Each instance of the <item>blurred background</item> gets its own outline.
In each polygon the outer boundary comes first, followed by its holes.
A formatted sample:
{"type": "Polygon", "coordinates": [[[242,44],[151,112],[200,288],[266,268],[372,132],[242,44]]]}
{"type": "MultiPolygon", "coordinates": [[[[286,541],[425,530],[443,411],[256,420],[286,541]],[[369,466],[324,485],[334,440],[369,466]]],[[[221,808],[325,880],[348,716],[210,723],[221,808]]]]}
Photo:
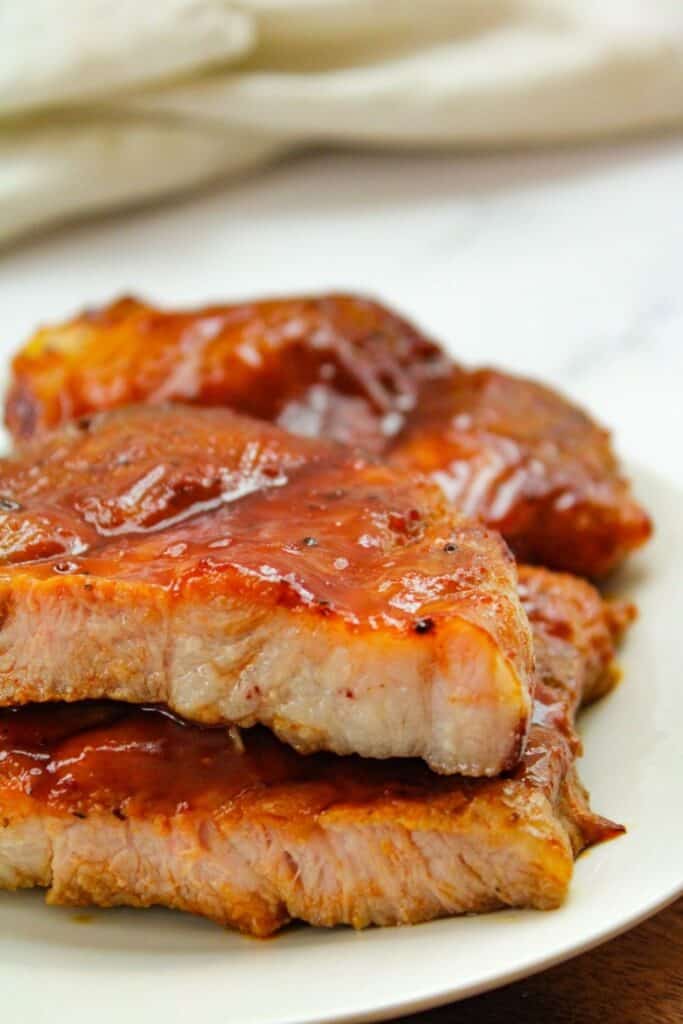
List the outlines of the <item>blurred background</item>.
{"type": "Polygon", "coordinates": [[[617,429],[617,445],[627,454],[683,481],[677,438],[683,436],[680,383],[683,378],[683,199],[683,4],[678,0],[423,0],[419,3],[396,0],[159,0],[154,5],[122,0],[16,0],[0,6],[0,297],[4,316],[0,355],[4,361],[36,326],[129,291],[172,306],[269,294],[343,288],[373,294],[407,312],[466,362],[501,364],[560,385],[617,429]]]}

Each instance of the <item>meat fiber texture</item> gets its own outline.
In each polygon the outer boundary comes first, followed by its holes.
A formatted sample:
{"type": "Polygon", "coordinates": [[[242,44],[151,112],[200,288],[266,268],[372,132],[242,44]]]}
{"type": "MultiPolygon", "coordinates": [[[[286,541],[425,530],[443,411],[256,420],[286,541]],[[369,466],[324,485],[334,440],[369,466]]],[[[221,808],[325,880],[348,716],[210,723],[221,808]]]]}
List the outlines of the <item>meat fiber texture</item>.
{"type": "Polygon", "coordinates": [[[340,445],[299,438],[270,425],[220,409],[146,405],[79,420],[28,445],[0,465],[0,705],[105,697],[135,703],[163,703],[188,719],[210,724],[266,725],[300,752],[325,750],[368,757],[422,757],[436,772],[492,776],[517,764],[530,721],[533,662],[531,632],[517,592],[516,567],[501,537],[449,508],[438,488],[424,478],[379,464],[340,445]]]}
{"type": "Polygon", "coordinates": [[[494,780],[436,776],[418,761],[373,761],[323,754],[301,757],[262,728],[240,732],[185,724],[159,709],[139,709],[109,702],[0,710],[0,887],[43,886],[52,904],[142,907],[157,904],[197,913],[256,935],[268,935],[294,917],[322,926],[414,923],[446,915],[512,906],[548,909],[559,905],[567,893],[575,855],[588,845],[618,834],[621,828],[591,812],[573,764],[579,745],[572,723],[577,705],[605,691],[614,679],[614,643],[633,615],[631,607],[606,605],[588,583],[540,570],[524,569],[520,588],[533,626],[539,674],[533,724],[524,758],[514,770],[494,780]]]}

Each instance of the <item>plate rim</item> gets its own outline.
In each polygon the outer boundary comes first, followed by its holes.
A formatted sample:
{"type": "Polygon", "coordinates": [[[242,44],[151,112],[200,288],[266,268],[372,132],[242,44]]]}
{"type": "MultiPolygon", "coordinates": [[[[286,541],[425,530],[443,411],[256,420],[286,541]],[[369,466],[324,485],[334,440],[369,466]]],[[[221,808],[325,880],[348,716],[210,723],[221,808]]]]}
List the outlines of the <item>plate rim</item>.
{"type": "MultiPolygon", "coordinates": [[[[333,1014],[316,1018],[319,1024],[372,1024],[431,1010],[478,996],[543,972],[599,947],[640,925],[683,897],[683,877],[678,886],[661,899],[654,900],[627,920],[603,931],[598,931],[583,941],[579,941],[565,950],[552,954],[528,968],[522,967],[454,989],[443,990],[431,996],[417,997],[413,1000],[405,1000],[365,1013],[333,1014]]],[[[295,1018],[283,1019],[281,1024],[303,1024],[295,1018]]]]}

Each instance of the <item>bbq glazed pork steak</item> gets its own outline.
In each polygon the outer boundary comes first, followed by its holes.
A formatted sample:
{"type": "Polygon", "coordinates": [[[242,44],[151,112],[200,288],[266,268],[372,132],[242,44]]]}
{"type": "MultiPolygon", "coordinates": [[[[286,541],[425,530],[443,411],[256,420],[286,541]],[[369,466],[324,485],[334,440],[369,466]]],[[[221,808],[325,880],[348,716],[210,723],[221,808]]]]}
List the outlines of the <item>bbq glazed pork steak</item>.
{"type": "Polygon", "coordinates": [[[264,724],[299,751],[328,750],[377,758],[422,757],[436,772],[491,776],[513,766],[521,755],[530,719],[533,664],[530,628],[518,597],[516,567],[501,537],[450,509],[438,488],[424,479],[371,461],[340,445],[305,439],[223,409],[146,405],[82,419],[29,444],[0,464],[0,705],[103,697],[135,703],[163,703],[186,718],[205,723],[264,724]]]}
{"type": "Polygon", "coordinates": [[[358,445],[404,467],[429,473],[460,510],[476,515],[503,534],[518,558],[589,576],[603,576],[649,537],[651,524],[621,475],[607,432],[566,399],[538,383],[492,370],[462,368],[402,317],[374,302],[347,294],[213,306],[195,312],[167,313],[129,298],[78,317],[64,324],[40,329],[13,361],[13,376],[6,407],[7,423],[16,440],[26,439],[78,416],[134,402],[182,401],[205,405],[222,405],[276,423],[293,432],[358,445]]]}
{"type": "Polygon", "coordinates": [[[576,705],[603,692],[616,678],[611,663],[615,641],[632,616],[630,607],[605,605],[589,583],[539,570],[522,569],[521,590],[533,626],[539,674],[533,722],[524,758],[514,770],[496,779],[433,776],[420,761],[368,761],[325,754],[302,757],[261,728],[243,732],[183,724],[162,711],[108,703],[0,710],[0,887],[44,886],[50,903],[148,906],[158,904],[201,914],[257,935],[268,935],[294,917],[322,926],[414,923],[441,916],[508,906],[554,908],[565,898],[576,854],[588,845],[617,834],[622,829],[591,812],[573,764],[578,745],[572,724],[576,705]]]}

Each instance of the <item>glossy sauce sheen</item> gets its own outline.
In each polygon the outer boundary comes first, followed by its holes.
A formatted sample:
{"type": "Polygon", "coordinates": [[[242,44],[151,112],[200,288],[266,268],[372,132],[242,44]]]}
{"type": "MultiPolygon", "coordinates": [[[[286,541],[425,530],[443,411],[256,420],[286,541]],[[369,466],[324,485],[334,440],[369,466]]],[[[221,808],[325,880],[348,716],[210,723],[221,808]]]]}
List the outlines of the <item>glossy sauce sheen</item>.
{"type": "Polygon", "coordinates": [[[123,299],[102,310],[93,311],[59,329],[44,329],[14,362],[16,385],[7,407],[7,422],[15,436],[22,439],[84,414],[147,400],[155,402],[181,401],[207,405],[227,405],[239,412],[277,422],[293,432],[377,448],[403,424],[404,414],[415,406],[422,384],[446,371],[449,362],[439,348],[402,318],[377,303],[355,296],[334,295],[208,307],[200,313],[163,313],[133,299],[123,299]],[[38,372],[40,401],[35,401],[33,373],[38,372]]]}
{"type": "Polygon", "coordinates": [[[196,595],[241,597],[259,594],[280,605],[343,618],[347,624],[433,634],[441,617],[464,611],[473,623],[499,637],[508,656],[517,658],[527,628],[505,603],[513,596],[514,570],[504,545],[497,536],[448,509],[437,487],[352,453],[340,446],[303,439],[223,409],[142,406],[80,422],[24,448],[16,458],[0,463],[0,556],[4,559],[0,580],[62,580],[64,587],[81,587],[86,598],[100,581],[113,580],[163,587],[171,599],[196,595]]]}
{"type": "MultiPolygon", "coordinates": [[[[378,800],[414,798],[423,801],[448,795],[450,813],[477,795],[503,796],[507,778],[530,785],[554,800],[579,746],[572,724],[581,697],[590,699],[609,678],[615,641],[634,616],[630,605],[606,605],[587,583],[540,570],[524,569],[521,589],[534,629],[539,675],[532,726],[525,755],[516,770],[498,779],[480,780],[436,776],[416,759],[379,761],[322,754],[302,757],[260,727],[240,732],[186,724],[161,708],[134,708],[110,702],[84,702],[73,705],[34,706],[0,711],[0,789],[31,797],[60,812],[83,816],[96,810],[121,816],[170,815],[206,811],[237,815],[255,800],[265,813],[310,817],[334,805],[366,806],[378,800]]],[[[616,835],[620,827],[589,814],[581,821],[587,843],[616,835]]]]}
{"type": "MultiPolygon", "coordinates": [[[[330,754],[300,755],[260,727],[239,733],[180,722],[163,709],[139,708],[104,702],[0,710],[0,794],[7,807],[8,792],[37,801],[55,812],[84,817],[94,813],[110,813],[121,819],[204,813],[221,816],[240,815],[257,803],[260,813],[306,821],[333,807],[371,808],[375,802],[415,800],[428,809],[429,801],[447,797],[449,815],[465,807],[475,797],[503,797],[507,779],[526,783],[553,801],[572,762],[571,746],[563,732],[550,723],[533,725],[524,759],[513,772],[494,779],[480,780],[435,775],[416,759],[374,761],[353,756],[342,758],[330,754]]],[[[587,815],[582,824],[588,842],[598,842],[622,830],[599,816],[587,815]]]]}
{"type": "Polygon", "coordinates": [[[601,576],[650,536],[650,519],[633,498],[627,481],[621,476],[608,433],[593,422],[584,412],[541,384],[488,369],[468,371],[455,367],[448,376],[434,382],[399,436],[389,443],[387,456],[393,464],[430,475],[442,488],[447,498],[466,514],[477,515],[504,535],[519,561],[538,563],[588,576],[601,576]]]}
{"type": "Polygon", "coordinates": [[[26,439],[77,416],[134,402],[180,401],[206,405],[220,404],[276,423],[300,435],[323,437],[358,446],[406,467],[430,473],[453,503],[501,530],[518,557],[587,575],[602,575],[650,536],[651,524],[620,475],[607,432],[560,395],[533,382],[491,370],[464,370],[405,320],[379,304],[353,296],[333,295],[215,307],[188,313],[165,313],[129,298],[59,326],[40,330],[13,362],[13,380],[6,406],[7,422],[16,439],[26,439]]]}
{"type": "MultiPolygon", "coordinates": [[[[302,757],[261,727],[239,733],[221,728],[208,728],[180,722],[164,710],[131,708],[121,704],[88,703],[50,708],[36,706],[0,712],[0,780],[56,809],[75,814],[117,808],[126,816],[224,810],[227,814],[252,799],[287,786],[291,807],[296,806],[297,787],[301,785],[305,811],[316,812],[333,803],[366,800],[392,793],[405,796],[406,787],[422,792],[451,791],[453,783],[432,774],[417,761],[372,761],[321,754],[302,757]]],[[[467,791],[469,784],[458,782],[454,788],[467,791]]]]}

